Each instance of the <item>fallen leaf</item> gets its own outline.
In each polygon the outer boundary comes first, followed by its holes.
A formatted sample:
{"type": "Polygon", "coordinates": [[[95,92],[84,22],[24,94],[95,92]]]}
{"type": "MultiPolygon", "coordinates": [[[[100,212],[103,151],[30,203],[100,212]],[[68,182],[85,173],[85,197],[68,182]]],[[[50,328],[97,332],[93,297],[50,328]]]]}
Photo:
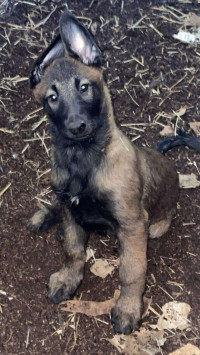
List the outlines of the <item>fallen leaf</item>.
{"type": "Polygon", "coordinates": [[[187,16],[185,21],[185,25],[187,26],[200,27],[200,16],[199,16],[194,13],[190,12],[187,16]]]}
{"type": "Polygon", "coordinates": [[[63,311],[79,313],[85,314],[89,316],[95,316],[93,317],[99,316],[103,314],[109,314],[111,310],[114,305],[115,305],[116,301],[119,297],[120,291],[116,290],[112,299],[102,302],[87,301],[79,300],[69,300],[61,304],[62,306],[64,305],[66,306],[61,308],[62,312],[63,311]]]}
{"type": "Polygon", "coordinates": [[[111,339],[106,339],[114,346],[115,346],[120,353],[124,353],[128,355],[145,355],[149,354],[150,355],[154,355],[160,352],[160,347],[164,345],[166,339],[164,337],[164,331],[160,331],[148,330],[142,327],[139,332],[136,331],[135,333],[128,336],[124,335],[116,335],[111,339]]]}
{"type": "Polygon", "coordinates": [[[103,259],[97,259],[94,264],[91,266],[90,271],[97,276],[98,276],[104,279],[107,275],[112,273],[112,272],[115,268],[114,266],[109,264],[107,260],[103,259]]]}
{"type": "Polygon", "coordinates": [[[174,135],[174,131],[172,127],[169,125],[165,125],[167,126],[163,126],[165,127],[161,130],[159,134],[161,135],[159,136],[172,136],[174,135]]]}
{"type": "Polygon", "coordinates": [[[181,330],[185,329],[189,326],[189,322],[187,318],[191,308],[189,304],[181,302],[173,301],[172,302],[166,303],[162,308],[163,313],[159,319],[158,320],[157,325],[151,325],[151,328],[160,330],[169,329],[177,329],[177,328],[181,330]]]}
{"type": "Polygon", "coordinates": [[[179,174],[179,184],[180,188],[195,188],[200,186],[200,181],[198,181],[197,176],[195,174],[191,173],[192,174],[179,174]]]}
{"type": "MultiPolygon", "coordinates": [[[[164,337],[164,329],[178,329],[182,330],[188,327],[188,322],[187,317],[190,311],[190,307],[188,304],[175,301],[164,304],[162,308],[163,313],[158,320],[157,325],[150,325],[151,330],[141,327],[139,332],[137,331],[130,335],[116,335],[111,339],[107,339],[112,345],[116,347],[119,352],[128,355],[154,355],[161,352],[161,348],[164,344],[166,340],[164,337]]],[[[173,355],[193,355],[192,351],[191,353],[170,354],[173,355]]],[[[196,355],[196,353],[193,354],[196,355]]]]}
{"type": "Polygon", "coordinates": [[[195,346],[189,343],[187,344],[173,352],[168,355],[200,355],[200,349],[199,349],[195,346]]]}
{"type": "Polygon", "coordinates": [[[177,111],[173,113],[177,116],[181,116],[180,117],[184,115],[185,114],[188,107],[189,106],[184,106],[180,107],[181,108],[177,111]]]}
{"type": "Polygon", "coordinates": [[[189,124],[191,129],[195,132],[197,136],[200,136],[200,122],[190,122],[189,124]]]}
{"type": "MultiPolygon", "coordinates": [[[[60,309],[63,311],[74,313],[80,313],[85,314],[89,316],[94,316],[94,317],[109,313],[119,297],[121,291],[117,290],[116,290],[112,299],[101,302],[88,301],[78,300],[69,300],[61,303],[62,308],[60,309]]],[[[143,298],[144,306],[144,311],[142,317],[143,319],[147,313],[149,307],[151,303],[152,299],[144,296],[143,298]]]]}

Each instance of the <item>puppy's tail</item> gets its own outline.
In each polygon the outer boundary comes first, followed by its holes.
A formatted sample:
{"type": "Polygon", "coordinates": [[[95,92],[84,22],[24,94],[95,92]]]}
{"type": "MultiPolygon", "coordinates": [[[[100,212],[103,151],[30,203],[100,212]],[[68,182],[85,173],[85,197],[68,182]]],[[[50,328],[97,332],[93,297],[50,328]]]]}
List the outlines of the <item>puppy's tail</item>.
{"type": "Polygon", "coordinates": [[[200,153],[200,141],[197,137],[189,135],[182,130],[179,130],[177,136],[168,137],[161,141],[156,144],[153,148],[155,149],[164,155],[167,151],[175,147],[183,145],[187,146],[193,149],[194,149],[200,153]]]}

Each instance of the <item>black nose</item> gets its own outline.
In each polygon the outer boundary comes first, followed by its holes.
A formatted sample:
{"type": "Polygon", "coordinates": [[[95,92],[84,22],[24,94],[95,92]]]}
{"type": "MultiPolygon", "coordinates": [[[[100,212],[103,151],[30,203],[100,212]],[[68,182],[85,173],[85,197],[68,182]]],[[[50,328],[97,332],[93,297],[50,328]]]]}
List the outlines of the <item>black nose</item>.
{"type": "Polygon", "coordinates": [[[82,122],[77,122],[71,123],[69,127],[68,128],[73,135],[78,135],[84,132],[86,128],[86,126],[85,122],[81,121],[82,122]]]}

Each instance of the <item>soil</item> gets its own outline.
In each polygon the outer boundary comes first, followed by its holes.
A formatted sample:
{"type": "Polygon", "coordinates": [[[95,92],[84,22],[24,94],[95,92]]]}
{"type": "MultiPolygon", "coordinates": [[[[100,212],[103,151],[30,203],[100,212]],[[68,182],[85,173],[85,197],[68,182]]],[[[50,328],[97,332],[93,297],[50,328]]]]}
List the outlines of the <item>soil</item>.
{"type": "MultiPolygon", "coordinates": [[[[40,235],[35,235],[27,229],[27,221],[44,201],[49,202],[54,198],[50,188],[49,171],[49,157],[50,139],[46,122],[44,118],[44,113],[34,101],[27,79],[34,61],[58,31],[58,20],[65,3],[59,0],[44,1],[11,1],[0,11],[1,49],[0,53],[1,57],[0,69],[1,73],[0,96],[1,113],[0,120],[0,203],[1,209],[0,234],[0,317],[1,321],[0,336],[0,354],[113,354],[119,354],[118,350],[112,346],[108,340],[114,336],[108,315],[93,318],[82,314],[72,314],[61,311],[60,307],[49,303],[45,297],[49,276],[61,267],[64,257],[60,243],[55,238],[55,229],[40,235]],[[54,10],[50,17],[45,23],[41,22],[54,10]]],[[[192,12],[200,16],[199,1],[172,1],[120,0],[80,1],[67,2],[69,7],[78,16],[87,17],[98,24],[96,37],[104,57],[104,73],[111,92],[117,123],[131,139],[137,138],[133,144],[151,146],[161,139],[160,132],[164,125],[181,128],[194,135],[189,123],[200,119],[198,95],[198,86],[200,78],[199,59],[199,47],[179,42],[172,37],[184,24],[185,15],[192,12]],[[182,115],[174,114],[184,107],[186,112],[182,115]],[[130,27],[143,17],[135,28],[130,27]],[[131,123],[139,125],[123,126],[131,123]]],[[[159,313],[162,306],[173,299],[188,303],[191,307],[189,318],[191,326],[187,331],[166,332],[167,340],[160,353],[165,355],[189,342],[199,346],[199,306],[200,284],[199,263],[200,199],[199,188],[193,189],[181,189],[177,214],[168,233],[158,240],[150,240],[148,246],[148,270],[146,280],[146,295],[152,298],[152,307],[159,313]]],[[[75,297],[85,300],[103,301],[113,297],[114,290],[118,288],[118,270],[103,279],[91,273],[90,268],[93,258],[86,263],[84,280],[75,297]]],[[[174,148],[166,155],[175,162],[178,172],[184,174],[194,173],[199,176],[200,158],[198,153],[185,147],[174,148]]],[[[116,239],[92,235],[88,246],[95,251],[95,258],[115,259],[118,255],[116,239]]],[[[144,320],[145,325],[156,323],[157,316],[150,311],[144,320]]],[[[81,19],[86,23],[88,19],[81,19]]]]}

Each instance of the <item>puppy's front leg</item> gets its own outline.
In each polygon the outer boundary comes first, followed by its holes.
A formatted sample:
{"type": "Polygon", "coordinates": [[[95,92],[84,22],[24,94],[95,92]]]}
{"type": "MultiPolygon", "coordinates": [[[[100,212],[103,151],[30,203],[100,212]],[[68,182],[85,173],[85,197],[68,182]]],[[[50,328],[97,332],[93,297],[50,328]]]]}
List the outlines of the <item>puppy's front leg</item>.
{"type": "Polygon", "coordinates": [[[140,320],[143,306],[142,301],[142,296],[144,291],[147,260],[146,256],[147,242],[147,236],[145,224],[144,220],[140,220],[129,223],[131,224],[127,227],[123,227],[119,232],[118,236],[120,244],[120,268],[119,272],[121,287],[121,291],[120,296],[116,304],[112,310],[111,315],[112,322],[114,326],[114,331],[117,333],[130,334],[133,330],[138,328],[138,321],[140,320]]]}
{"type": "Polygon", "coordinates": [[[55,273],[50,276],[49,285],[49,291],[47,295],[50,301],[56,304],[64,300],[70,299],[73,295],[80,284],[83,278],[83,273],[85,261],[86,253],[86,246],[88,238],[88,234],[78,225],[76,223],[67,208],[64,208],[64,216],[63,224],[64,238],[63,245],[66,256],[66,262],[62,269],[55,273]]]}

